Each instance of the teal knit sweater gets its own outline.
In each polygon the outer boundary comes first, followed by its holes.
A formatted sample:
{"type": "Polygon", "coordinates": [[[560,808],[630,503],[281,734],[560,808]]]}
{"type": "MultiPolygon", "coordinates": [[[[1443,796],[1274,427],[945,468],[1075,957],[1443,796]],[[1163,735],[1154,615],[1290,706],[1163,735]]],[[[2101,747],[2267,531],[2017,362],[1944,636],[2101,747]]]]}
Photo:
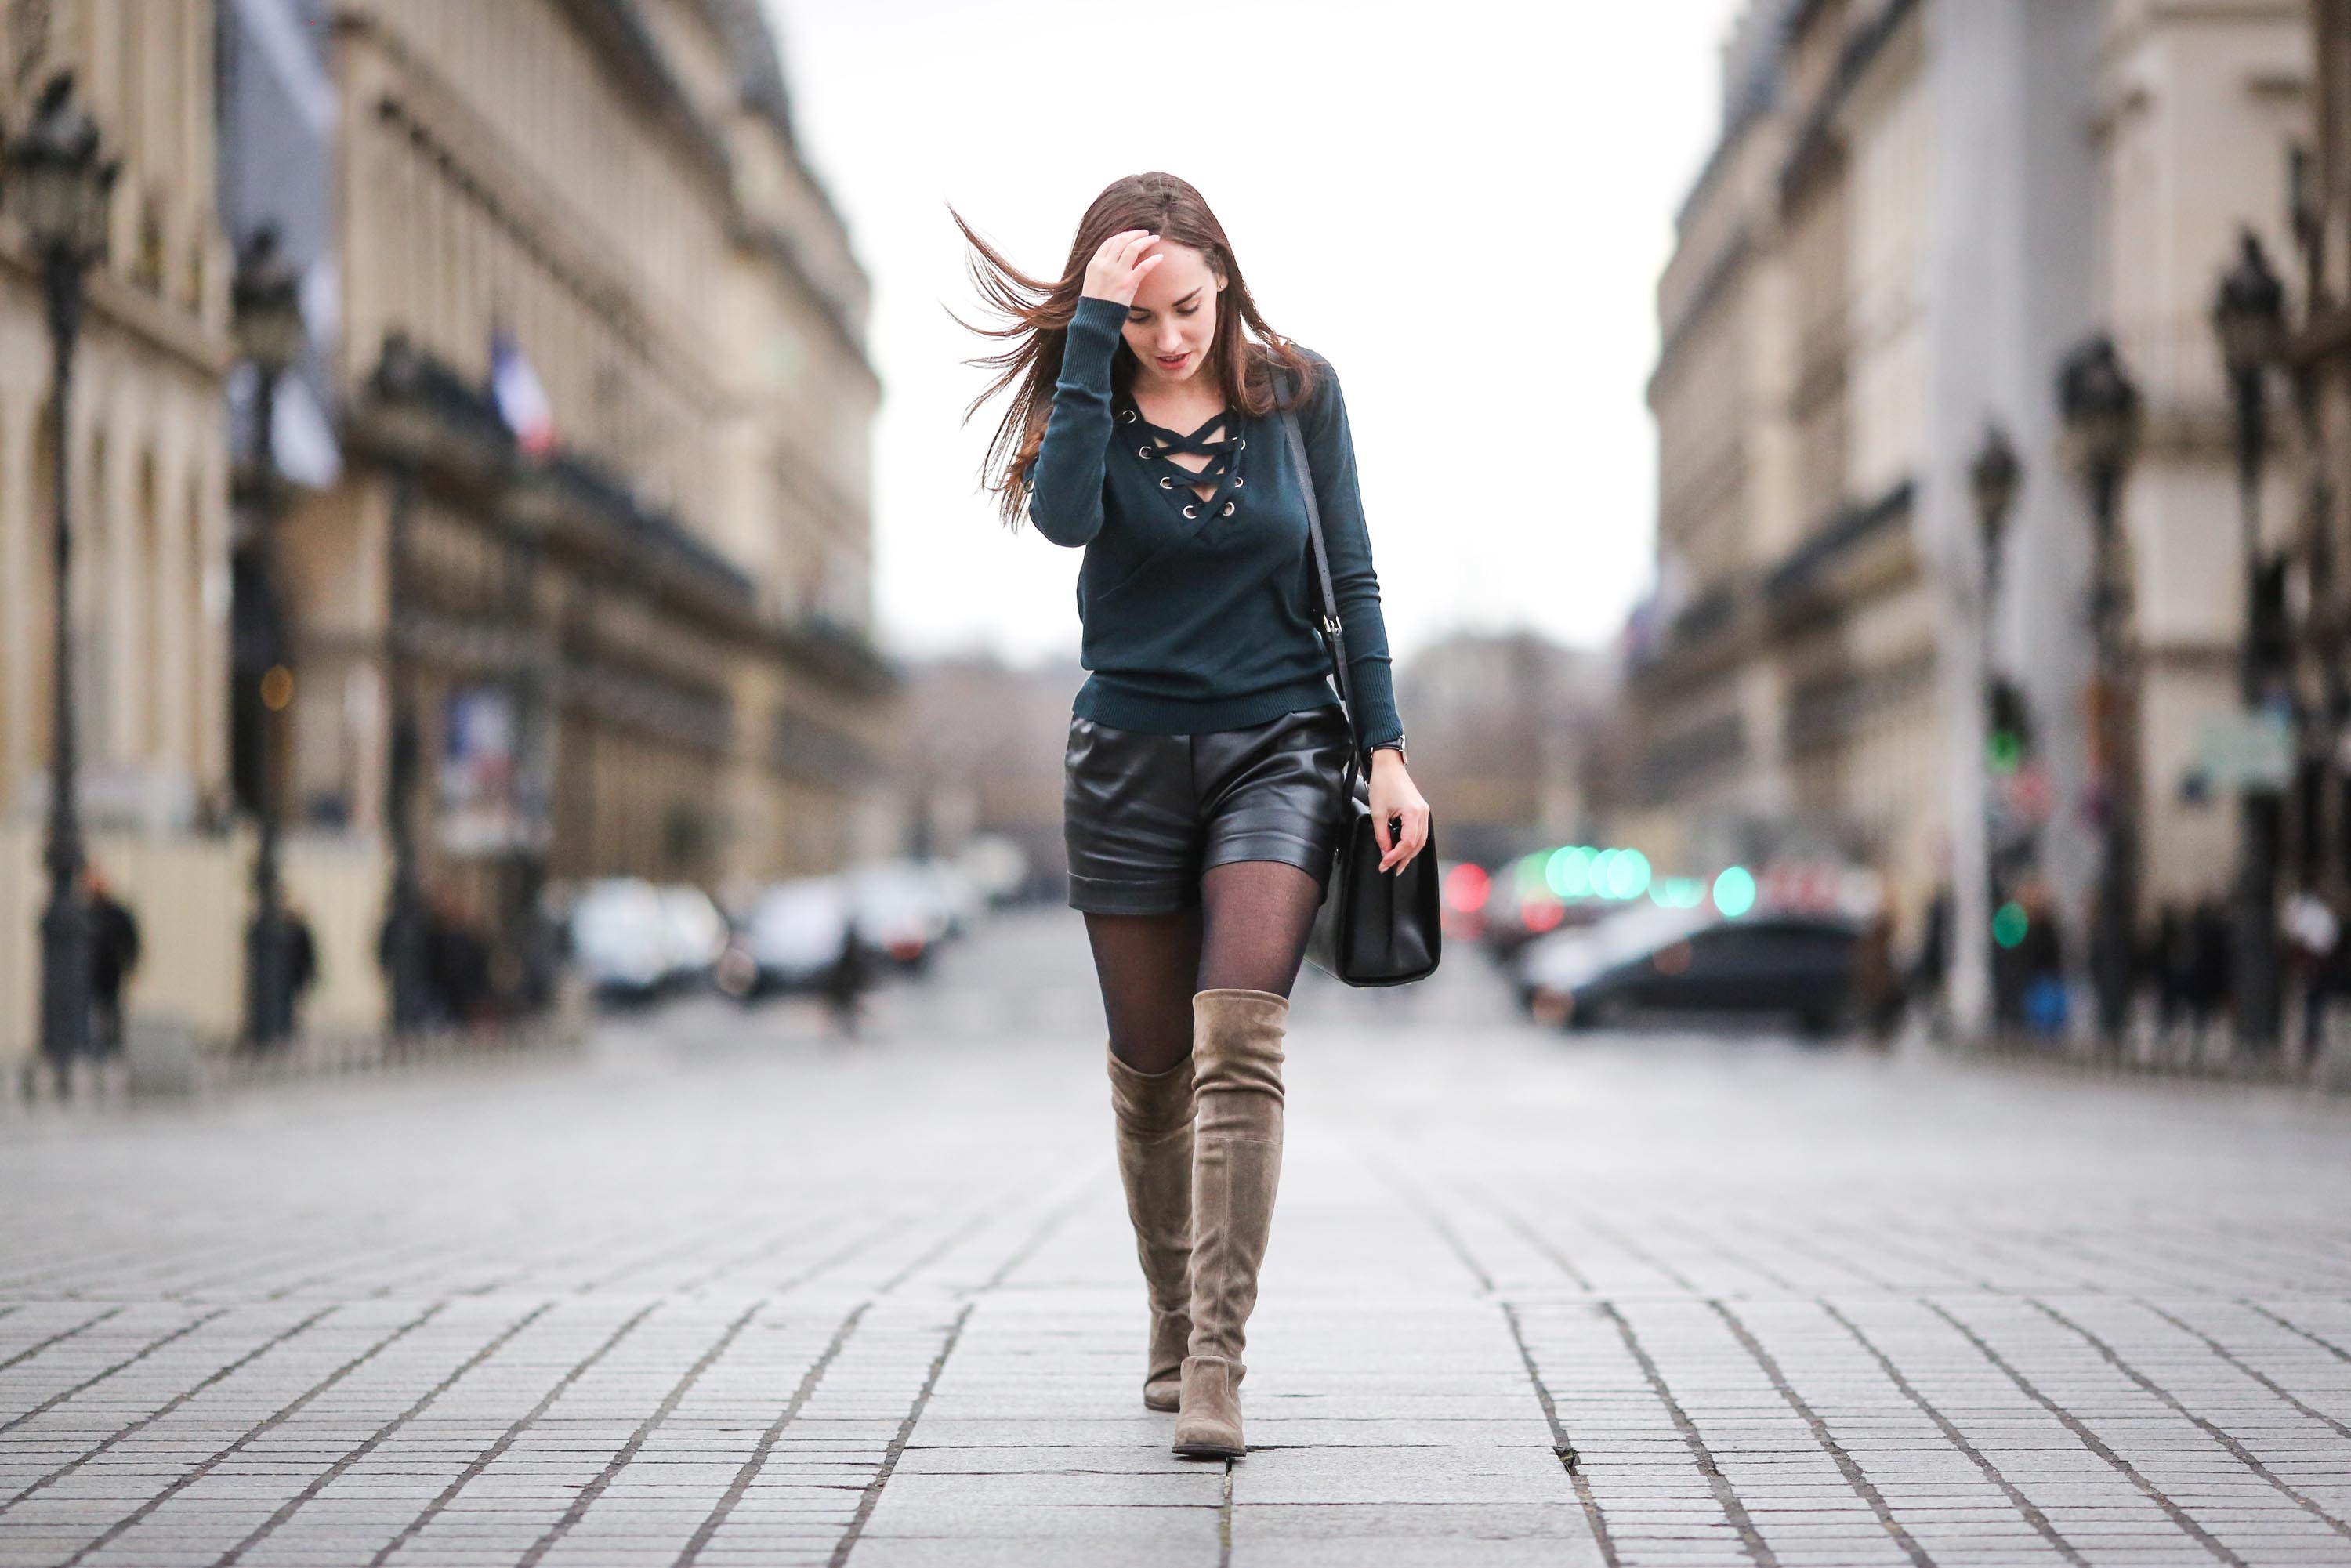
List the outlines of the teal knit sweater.
{"type": "MultiPolygon", "coordinates": [[[[1191,734],[1253,726],[1294,711],[1334,704],[1302,491],[1276,413],[1260,419],[1238,412],[1218,443],[1198,440],[1217,421],[1188,435],[1149,425],[1129,397],[1113,394],[1112,371],[1128,308],[1083,297],[1069,329],[1051,412],[1032,476],[1029,515],[1039,531],[1056,544],[1085,549],[1076,593],[1082,627],[1081,663],[1092,673],[1075,700],[1074,714],[1113,727],[1159,734],[1191,734]],[[1210,453],[1209,467],[1196,475],[1166,458],[1168,449],[1210,453]],[[1206,503],[1191,486],[1217,486],[1206,503]]],[[[1308,351],[1317,369],[1314,392],[1298,412],[1316,489],[1364,746],[1401,737],[1379,594],[1360,497],[1349,424],[1338,382],[1327,361],[1308,351]]]]}

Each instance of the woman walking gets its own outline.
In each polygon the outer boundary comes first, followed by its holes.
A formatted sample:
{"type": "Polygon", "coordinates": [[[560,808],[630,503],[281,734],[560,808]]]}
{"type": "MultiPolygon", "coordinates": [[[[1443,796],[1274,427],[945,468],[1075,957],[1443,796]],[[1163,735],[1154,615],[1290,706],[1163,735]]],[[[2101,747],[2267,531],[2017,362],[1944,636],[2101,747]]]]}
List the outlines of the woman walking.
{"type": "Polygon", "coordinates": [[[1178,1413],[1174,1451],[1204,1458],[1245,1453],[1238,1385],[1280,1167],[1287,1000],[1338,846],[1350,727],[1328,679],[1305,488],[1318,500],[1342,619],[1383,872],[1408,862],[1426,842],[1429,809],[1409,779],[1345,408],[1329,361],[1273,334],[1257,309],[1220,224],[1191,184],[1155,172],[1116,181],[1089,206],[1059,280],[1028,277],[956,216],[975,252],[974,277],[1008,324],[981,330],[1010,346],[974,362],[1000,372],[972,409],[1010,386],[1018,390],[988,452],[988,481],[1010,526],[1025,513],[1050,541],[1085,551],[1077,591],[1088,679],[1075,700],[1066,757],[1065,823],[1072,905],[1083,913],[1105,1009],[1118,1159],[1151,1308],[1144,1403],[1178,1413]],[[1308,472],[1292,464],[1282,423],[1287,410],[1302,424],[1308,472]]]}

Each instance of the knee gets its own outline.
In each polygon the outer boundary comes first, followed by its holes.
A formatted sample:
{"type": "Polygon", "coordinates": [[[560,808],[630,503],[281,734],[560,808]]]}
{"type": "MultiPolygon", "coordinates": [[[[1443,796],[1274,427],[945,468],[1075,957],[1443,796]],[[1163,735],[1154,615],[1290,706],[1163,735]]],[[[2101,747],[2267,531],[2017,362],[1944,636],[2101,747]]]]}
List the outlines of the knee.
{"type": "Polygon", "coordinates": [[[1124,1060],[1113,1046],[1107,1061],[1114,1112],[1120,1124],[1135,1134],[1148,1136],[1166,1133],[1189,1124],[1194,1113],[1195,1082],[1192,1058],[1187,1054],[1158,1071],[1145,1071],[1124,1060]]]}
{"type": "Polygon", "coordinates": [[[1281,1069],[1289,1001],[1279,994],[1249,989],[1203,989],[1195,997],[1196,1081],[1199,1093],[1253,1092],[1282,1098],[1281,1069]]]}

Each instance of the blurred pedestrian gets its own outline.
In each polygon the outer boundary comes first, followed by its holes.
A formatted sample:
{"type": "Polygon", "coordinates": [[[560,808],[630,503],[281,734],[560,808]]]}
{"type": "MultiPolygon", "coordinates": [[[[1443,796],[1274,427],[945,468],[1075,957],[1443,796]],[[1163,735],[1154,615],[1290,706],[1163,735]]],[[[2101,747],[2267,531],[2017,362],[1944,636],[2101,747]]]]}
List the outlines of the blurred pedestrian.
{"type": "Polygon", "coordinates": [[[449,1021],[444,1000],[434,980],[431,959],[436,919],[430,894],[419,894],[406,916],[407,927],[403,929],[402,914],[395,908],[388,908],[379,930],[376,950],[377,962],[388,988],[397,988],[395,942],[409,943],[409,961],[414,965],[416,1001],[423,1026],[430,1027],[449,1021]]]}
{"type": "Polygon", "coordinates": [[[283,911],[287,953],[287,979],[291,1031],[298,1039],[301,1033],[300,1016],[307,996],[319,978],[319,960],[314,929],[298,905],[289,899],[283,911]]]}
{"type": "Polygon", "coordinates": [[[1938,1009],[1943,1002],[1949,954],[1954,892],[1949,882],[1938,884],[1929,897],[1923,915],[1921,935],[1907,979],[1908,995],[1923,1006],[1938,1009]]]}
{"type": "Polygon", "coordinates": [[[1870,1043],[1882,1046],[1890,1041],[1900,1020],[1905,1003],[1904,986],[1893,955],[1895,924],[1891,912],[1880,907],[1866,923],[1856,947],[1854,980],[1855,1010],[1870,1043]]]}
{"type": "Polygon", "coordinates": [[[125,1031],[123,992],[141,956],[141,927],[131,910],[113,896],[106,877],[94,865],[85,870],[84,883],[89,945],[91,987],[89,1050],[99,1060],[110,1059],[122,1051],[125,1031]]]}
{"type": "Polygon", "coordinates": [[[2069,999],[2064,967],[2064,940],[2054,901],[2046,881],[2037,874],[2026,879],[2018,891],[2017,903],[2025,918],[2025,927],[2013,950],[2020,1023],[2029,1031],[2047,1037],[2063,1033],[2069,1013],[2069,999]]]}
{"type": "Polygon", "coordinates": [[[494,997],[489,943],[475,927],[466,905],[453,888],[439,884],[428,894],[425,938],[425,968],[428,987],[434,995],[441,1016],[455,1026],[470,1027],[491,1021],[494,997]]]}
{"type": "Polygon", "coordinates": [[[991,392],[1016,389],[990,450],[988,482],[1008,524],[1027,517],[1050,542],[1085,550],[1078,591],[1088,681],[1076,697],[1065,755],[1064,822],[1071,904],[1083,913],[1104,1004],[1118,1162],[1152,1312],[1143,1398],[1152,1409],[1178,1409],[1174,1451],[1205,1458],[1245,1454],[1239,1398],[1245,1334],[1278,1188],[1284,1113],[1283,1047],[1292,988],[1340,841],[1346,763],[1361,747],[1381,871],[1400,868],[1427,844],[1429,808],[1409,777],[1347,413],[1332,365],[1272,331],[1258,311],[1226,233],[1196,188],[1156,172],[1116,180],[1091,203],[1058,277],[1030,278],[957,216],[987,299],[1006,312],[991,392]],[[1344,643],[1352,716],[1334,693],[1311,507],[1317,509],[1344,643]]]}
{"type": "Polygon", "coordinates": [[[840,946],[834,958],[823,973],[820,987],[834,1030],[844,1039],[854,1040],[860,1036],[865,995],[873,983],[872,955],[853,915],[844,920],[840,946]]]}
{"type": "Polygon", "coordinates": [[[2306,1064],[2316,1061],[2325,1045],[2327,1012],[2335,997],[2340,976],[2341,924],[2331,904],[2316,894],[2304,889],[2287,899],[2281,922],[2286,962],[2299,980],[2303,998],[2301,1060],[2306,1064]]]}
{"type": "Polygon", "coordinates": [[[2189,922],[2176,901],[2168,901],[2160,907],[2149,946],[2148,965],[2157,995],[2158,1035],[2168,1038],[2177,1030],[2186,1011],[2189,988],[2189,922]]]}
{"type": "Polygon", "coordinates": [[[2208,897],[2199,900],[2190,911],[2188,943],[2186,1003],[2199,1047],[2212,1022],[2228,1008],[2231,987],[2231,929],[2228,910],[2220,899],[2208,897]]]}

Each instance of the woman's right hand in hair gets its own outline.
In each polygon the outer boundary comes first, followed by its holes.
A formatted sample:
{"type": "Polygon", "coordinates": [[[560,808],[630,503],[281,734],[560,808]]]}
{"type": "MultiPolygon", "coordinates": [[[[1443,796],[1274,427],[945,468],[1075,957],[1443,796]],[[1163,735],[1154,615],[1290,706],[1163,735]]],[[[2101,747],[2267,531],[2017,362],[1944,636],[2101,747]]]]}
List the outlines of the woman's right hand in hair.
{"type": "Polygon", "coordinates": [[[1136,229],[1116,233],[1104,241],[1088,265],[1082,291],[1085,296],[1109,300],[1123,306],[1131,306],[1145,276],[1165,259],[1164,253],[1144,256],[1141,254],[1159,237],[1148,230],[1136,229]]]}

